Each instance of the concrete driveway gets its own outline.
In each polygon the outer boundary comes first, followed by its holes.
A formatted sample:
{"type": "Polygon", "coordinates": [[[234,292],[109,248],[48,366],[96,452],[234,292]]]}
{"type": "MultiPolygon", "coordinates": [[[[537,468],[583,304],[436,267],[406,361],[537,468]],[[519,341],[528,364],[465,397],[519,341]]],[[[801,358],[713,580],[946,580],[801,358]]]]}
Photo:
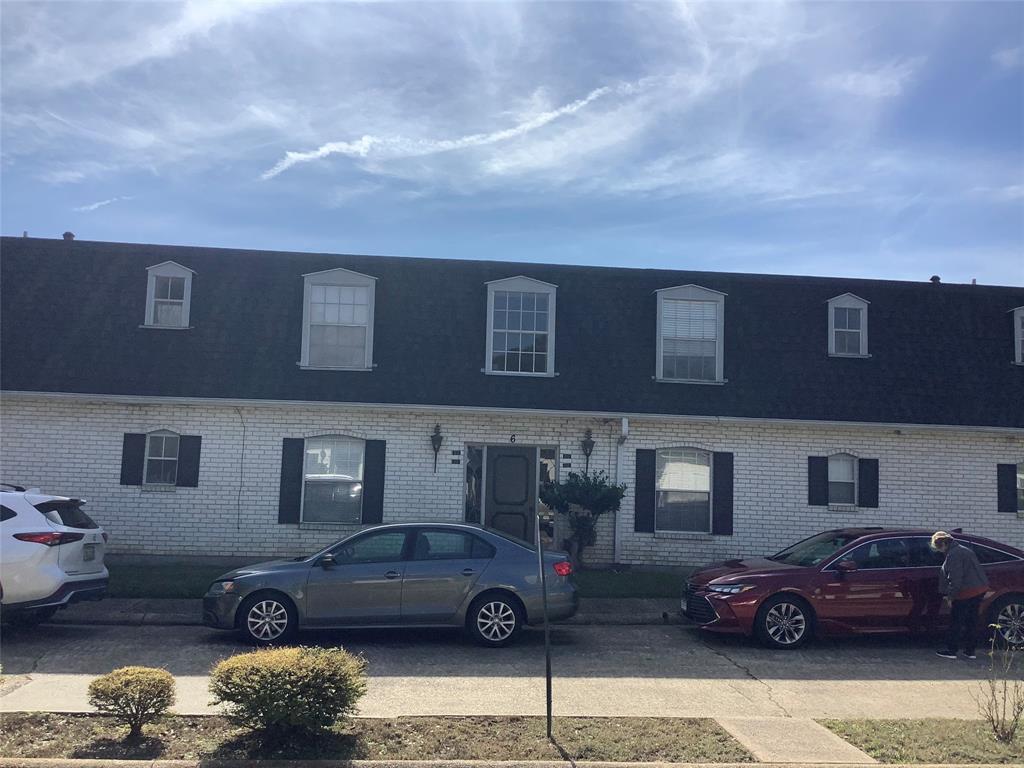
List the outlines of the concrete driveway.
{"type": "MultiPolygon", "coordinates": [[[[947,661],[934,656],[932,641],[901,638],[822,641],[796,652],[770,652],[741,639],[713,637],[682,626],[559,626],[552,629],[555,714],[587,716],[818,717],[978,717],[972,694],[985,674],[987,662],[947,661]]],[[[496,650],[477,647],[455,631],[395,631],[316,632],[301,636],[304,644],[340,645],[369,659],[370,688],[361,708],[363,716],[470,714],[543,714],[543,634],[529,630],[514,647],[496,650]]],[[[120,666],[135,664],[165,667],[178,678],[178,713],[210,713],[206,674],[217,660],[248,649],[233,635],[196,627],[46,625],[32,630],[6,629],[0,654],[4,678],[0,688],[0,710],[87,711],[86,688],[91,678],[120,666]]]]}

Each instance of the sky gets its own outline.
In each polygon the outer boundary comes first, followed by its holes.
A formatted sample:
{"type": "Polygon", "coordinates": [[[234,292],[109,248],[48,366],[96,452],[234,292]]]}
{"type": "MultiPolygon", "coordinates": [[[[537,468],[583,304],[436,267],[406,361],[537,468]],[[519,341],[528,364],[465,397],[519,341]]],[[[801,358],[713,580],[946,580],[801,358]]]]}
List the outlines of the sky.
{"type": "Polygon", "coordinates": [[[1024,285],[1024,3],[687,3],[527,3],[71,2],[45,3],[4,0],[0,6],[0,228],[5,235],[59,236],[68,229],[81,239],[309,251],[919,280],[1024,285]]]}

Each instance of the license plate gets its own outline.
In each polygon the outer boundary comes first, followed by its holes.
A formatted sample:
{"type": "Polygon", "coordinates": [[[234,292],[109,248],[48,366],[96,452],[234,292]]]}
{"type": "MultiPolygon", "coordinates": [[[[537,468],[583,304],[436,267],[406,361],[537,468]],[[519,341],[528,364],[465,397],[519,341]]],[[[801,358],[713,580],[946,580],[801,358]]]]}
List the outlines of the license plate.
{"type": "Polygon", "coordinates": [[[83,561],[91,561],[95,559],[95,554],[96,544],[85,544],[83,551],[83,561]]]}

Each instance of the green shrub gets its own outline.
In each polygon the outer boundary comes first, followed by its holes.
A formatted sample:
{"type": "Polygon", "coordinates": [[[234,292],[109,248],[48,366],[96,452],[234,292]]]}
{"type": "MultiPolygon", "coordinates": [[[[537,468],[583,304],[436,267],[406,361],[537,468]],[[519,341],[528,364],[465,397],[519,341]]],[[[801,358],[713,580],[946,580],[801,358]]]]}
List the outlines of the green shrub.
{"type": "Polygon", "coordinates": [[[130,666],[117,669],[92,681],[88,686],[89,704],[102,713],[113,715],[118,722],[129,726],[128,741],[136,740],[142,735],[142,726],[160,719],[175,701],[175,685],[173,676],[164,669],[135,666],[130,666]]]}
{"type": "Polygon", "coordinates": [[[366,689],[364,660],[341,649],[294,647],[263,649],[231,657],[217,664],[211,673],[210,688],[215,703],[228,703],[228,715],[235,723],[277,737],[329,727],[339,720],[352,714],[366,689]]]}

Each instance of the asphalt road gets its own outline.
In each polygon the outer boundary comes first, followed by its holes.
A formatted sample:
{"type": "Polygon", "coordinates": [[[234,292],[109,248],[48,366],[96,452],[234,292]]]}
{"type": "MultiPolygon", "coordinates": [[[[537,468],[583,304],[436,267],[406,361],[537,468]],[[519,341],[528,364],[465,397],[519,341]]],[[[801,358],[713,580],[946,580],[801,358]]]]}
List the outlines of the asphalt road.
{"type": "MultiPolygon", "coordinates": [[[[901,638],[872,638],[819,642],[795,652],[771,652],[742,639],[710,636],[682,626],[559,626],[552,629],[555,712],[560,715],[596,716],[819,717],[978,717],[973,695],[986,673],[987,661],[947,661],[934,656],[932,641],[901,638]]],[[[478,648],[456,631],[389,631],[320,632],[301,636],[304,645],[341,645],[368,658],[369,689],[359,712],[366,716],[469,714],[544,714],[543,635],[530,630],[514,645],[504,649],[478,648]]],[[[248,649],[234,635],[197,627],[45,625],[34,629],[5,629],[0,654],[4,674],[0,689],[0,710],[87,711],[86,688],[91,677],[131,664],[165,667],[178,678],[178,713],[211,713],[206,674],[217,660],[248,649]]]]}

